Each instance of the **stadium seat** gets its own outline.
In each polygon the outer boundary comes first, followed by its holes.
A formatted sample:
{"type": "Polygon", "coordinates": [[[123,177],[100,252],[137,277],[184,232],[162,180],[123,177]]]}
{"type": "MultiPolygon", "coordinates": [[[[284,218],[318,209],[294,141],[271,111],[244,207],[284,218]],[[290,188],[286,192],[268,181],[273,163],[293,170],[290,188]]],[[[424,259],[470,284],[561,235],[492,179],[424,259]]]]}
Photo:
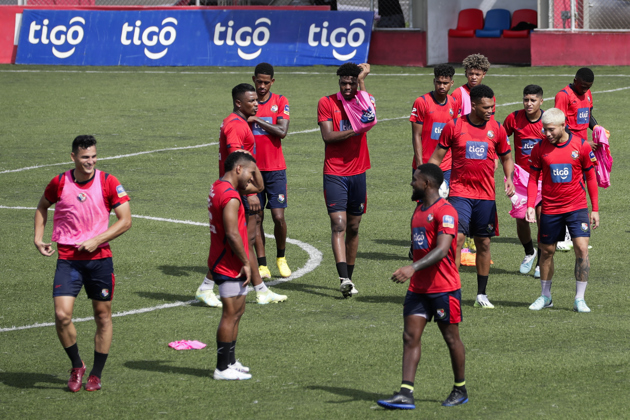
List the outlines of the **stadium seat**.
{"type": "Polygon", "coordinates": [[[537,11],[530,9],[521,9],[514,11],[512,16],[512,20],[513,24],[511,29],[503,32],[503,36],[506,38],[526,38],[530,36],[531,29],[522,30],[514,29],[518,25],[523,26],[523,24],[527,24],[532,25],[535,27],[537,26],[537,11]]]}
{"type": "Polygon", "coordinates": [[[484,23],[483,12],[478,9],[464,9],[459,12],[457,25],[456,29],[449,29],[448,34],[449,37],[455,37],[470,38],[474,37],[475,30],[483,28],[484,23]]]}
{"type": "Polygon", "coordinates": [[[510,28],[511,19],[510,12],[505,9],[491,9],[486,14],[484,28],[476,30],[476,36],[480,38],[500,38],[503,31],[510,28]]]}

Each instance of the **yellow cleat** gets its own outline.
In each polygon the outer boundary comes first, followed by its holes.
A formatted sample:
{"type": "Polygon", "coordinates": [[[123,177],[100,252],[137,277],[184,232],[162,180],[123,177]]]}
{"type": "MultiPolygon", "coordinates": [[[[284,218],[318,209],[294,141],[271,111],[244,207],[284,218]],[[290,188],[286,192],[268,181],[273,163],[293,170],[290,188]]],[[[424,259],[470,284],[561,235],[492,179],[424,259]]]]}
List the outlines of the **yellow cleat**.
{"type": "Polygon", "coordinates": [[[267,266],[262,266],[261,264],[258,269],[260,275],[262,279],[269,279],[271,278],[271,274],[270,271],[267,266]]]}
{"type": "Polygon", "coordinates": [[[281,276],[284,278],[286,278],[290,276],[292,272],[288,266],[285,256],[280,258],[277,258],[277,266],[281,276]]]}

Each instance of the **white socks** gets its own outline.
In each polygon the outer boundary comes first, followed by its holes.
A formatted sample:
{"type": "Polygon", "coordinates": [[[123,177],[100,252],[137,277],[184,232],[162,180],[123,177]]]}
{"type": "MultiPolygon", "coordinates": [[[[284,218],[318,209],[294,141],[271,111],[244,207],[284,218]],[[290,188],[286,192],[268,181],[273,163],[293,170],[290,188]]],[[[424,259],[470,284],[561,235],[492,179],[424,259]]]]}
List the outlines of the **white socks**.
{"type": "Polygon", "coordinates": [[[212,290],[213,289],[215,284],[213,280],[209,279],[206,277],[202,283],[199,288],[200,291],[212,290]]]}
{"type": "Polygon", "coordinates": [[[541,280],[542,295],[546,297],[547,297],[551,298],[551,294],[550,292],[552,281],[550,280],[541,280]]]}
{"type": "Polygon", "coordinates": [[[262,283],[256,286],[254,286],[254,291],[255,289],[256,293],[264,293],[268,291],[268,289],[265,283],[263,281],[262,283]]]}
{"type": "Polygon", "coordinates": [[[587,286],[587,282],[584,282],[576,281],[576,292],[575,299],[584,299],[584,296],[585,290],[587,286]]]}

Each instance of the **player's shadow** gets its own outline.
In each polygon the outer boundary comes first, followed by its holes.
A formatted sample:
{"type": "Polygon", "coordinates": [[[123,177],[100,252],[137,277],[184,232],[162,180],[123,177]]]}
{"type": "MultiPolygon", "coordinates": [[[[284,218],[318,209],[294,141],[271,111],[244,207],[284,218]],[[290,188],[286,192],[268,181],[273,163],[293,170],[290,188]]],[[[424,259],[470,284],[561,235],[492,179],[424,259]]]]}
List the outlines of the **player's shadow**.
{"type": "MultiPolygon", "coordinates": [[[[389,396],[386,396],[380,393],[372,393],[356,389],[348,388],[325,386],[320,386],[315,385],[306,387],[308,390],[315,390],[327,392],[347,398],[337,401],[327,401],[328,403],[335,404],[342,404],[354,401],[368,401],[375,402],[380,399],[389,398],[389,396]]],[[[416,397],[414,401],[437,402],[442,402],[438,400],[420,399],[416,397]]]]}
{"type": "Polygon", "coordinates": [[[385,245],[393,246],[397,246],[409,248],[411,242],[410,239],[405,240],[393,239],[374,239],[376,240],[371,240],[375,243],[385,245]]]}
{"type": "Polygon", "coordinates": [[[186,302],[193,300],[194,296],[188,295],[171,294],[167,293],[149,292],[140,291],[135,293],[140,297],[144,298],[158,301],[173,302],[177,302],[181,301],[186,302]]]}
{"type": "MultiPolygon", "coordinates": [[[[506,301],[491,299],[491,303],[496,307],[500,307],[529,308],[530,303],[510,301],[506,301]]],[[[473,299],[461,299],[461,305],[465,307],[473,307],[475,300],[473,299]]]]}
{"type": "Polygon", "coordinates": [[[188,277],[192,275],[196,276],[203,275],[207,274],[207,267],[202,265],[198,266],[185,266],[165,265],[157,266],[165,275],[177,277],[188,277]]]}
{"type": "MultiPolygon", "coordinates": [[[[494,274],[515,274],[514,270],[509,270],[509,271],[501,268],[497,268],[493,265],[491,265],[490,270],[490,277],[494,274]]],[[[465,273],[476,274],[476,267],[474,266],[467,266],[461,265],[459,271],[461,273],[465,273]]]]}
{"type": "Polygon", "coordinates": [[[360,302],[371,303],[397,304],[402,305],[404,302],[405,296],[395,295],[378,295],[368,296],[362,295],[364,296],[356,296],[351,298],[360,302]]]}
{"type": "Polygon", "coordinates": [[[408,260],[408,256],[403,251],[399,254],[386,253],[376,252],[357,252],[357,258],[360,258],[370,260],[396,260],[401,261],[408,260]]]}
{"type": "Polygon", "coordinates": [[[517,238],[511,237],[492,237],[491,239],[491,243],[510,243],[518,245],[521,245],[521,241],[517,238]]]}
{"type": "Polygon", "coordinates": [[[275,289],[298,292],[301,292],[315,295],[329,298],[332,297],[339,297],[340,299],[344,299],[342,297],[338,296],[339,292],[339,287],[328,287],[316,286],[308,284],[303,284],[292,282],[284,282],[274,285],[273,288],[275,289]]]}
{"type": "Polygon", "coordinates": [[[175,374],[182,375],[180,374],[207,378],[209,375],[210,368],[206,369],[200,369],[167,365],[171,361],[161,360],[143,360],[139,361],[129,361],[124,363],[125,367],[130,369],[175,374]]]}
{"type": "Polygon", "coordinates": [[[60,385],[67,385],[67,380],[61,379],[53,375],[40,373],[18,372],[0,372],[0,383],[17,388],[25,389],[29,388],[38,389],[60,389],[60,385]],[[52,385],[42,385],[44,384],[54,384],[52,385]]]}

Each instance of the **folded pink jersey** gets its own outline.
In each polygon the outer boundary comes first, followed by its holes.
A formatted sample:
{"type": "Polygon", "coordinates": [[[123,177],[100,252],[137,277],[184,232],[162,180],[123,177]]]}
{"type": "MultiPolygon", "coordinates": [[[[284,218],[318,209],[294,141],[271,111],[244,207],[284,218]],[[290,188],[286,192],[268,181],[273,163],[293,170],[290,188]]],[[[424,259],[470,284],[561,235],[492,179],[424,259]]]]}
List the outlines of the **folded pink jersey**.
{"type": "Polygon", "coordinates": [[[337,99],[341,101],[355,133],[360,134],[364,133],[370,130],[377,122],[375,111],[374,99],[366,91],[357,91],[357,93],[353,99],[349,101],[345,100],[340,92],[337,93],[337,99]]]}
{"type": "MultiPolygon", "coordinates": [[[[529,173],[519,166],[520,165],[514,164],[514,177],[513,182],[515,190],[515,194],[511,197],[512,205],[512,209],[509,213],[513,218],[520,219],[525,219],[527,208],[527,187],[529,180],[529,173]]],[[[537,205],[542,199],[541,195],[542,179],[539,179],[538,184],[538,190],[536,198],[537,205]]]]}
{"type": "Polygon", "coordinates": [[[606,129],[598,125],[592,130],[592,138],[594,143],[601,145],[595,150],[594,154],[597,160],[596,169],[596,174],[598,186],[602,188],[606,188],[610,186],[610,173],[612,169],[613,159],[611,155],[608,138],[607,131],[606,129]]]}
{"type": "Polygon", "coordinates": [[[176,341],[169,343],[169,347],[170,347],[176,350],[202,349],[206,347],[206,344],[203,343],[195,340],[182,340],[180,341],[176,341]]]}

